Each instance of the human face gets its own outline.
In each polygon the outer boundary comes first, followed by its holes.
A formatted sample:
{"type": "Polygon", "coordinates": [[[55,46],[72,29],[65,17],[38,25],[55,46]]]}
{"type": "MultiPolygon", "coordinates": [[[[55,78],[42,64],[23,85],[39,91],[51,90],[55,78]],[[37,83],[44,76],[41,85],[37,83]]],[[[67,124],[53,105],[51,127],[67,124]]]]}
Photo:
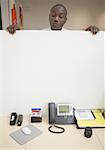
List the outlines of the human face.
{"type": "Polygon", "coordinates": [[[67,19],[66,15],[67,17],[67,13],[65,9],[61,6],[55,6],[57,7],[53,7],[50,12],[49,17],[50,25],[52,30],[61,30],[67,19]]]}

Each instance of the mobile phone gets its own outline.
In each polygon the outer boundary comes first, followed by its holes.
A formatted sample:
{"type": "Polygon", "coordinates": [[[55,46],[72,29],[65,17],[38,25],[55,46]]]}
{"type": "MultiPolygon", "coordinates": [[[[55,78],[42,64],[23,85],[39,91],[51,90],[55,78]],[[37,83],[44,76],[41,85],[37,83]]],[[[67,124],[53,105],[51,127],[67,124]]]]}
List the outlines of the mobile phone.
{"type": "Polygon", "coordinates": [[[17,126],[21,126],[23,121],[23,115],[21,114],[19,114],[17,122],[17,126]]]}
{"type": "Polygon", "coordinates": [[[16,124],[17,114],[16,112],[12,112],[10,118],[10,125],[15,125],[16,124]]]}

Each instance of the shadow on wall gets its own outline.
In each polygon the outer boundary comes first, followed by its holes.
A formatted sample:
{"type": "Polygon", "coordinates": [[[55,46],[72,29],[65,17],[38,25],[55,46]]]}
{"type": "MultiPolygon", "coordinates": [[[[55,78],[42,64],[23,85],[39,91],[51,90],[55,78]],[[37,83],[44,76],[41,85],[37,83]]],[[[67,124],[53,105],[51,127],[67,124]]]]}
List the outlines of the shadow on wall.
{"type": "Polygon", "coordinates": [[[1,11],[1,5],[0,7],[0,30],[2,30],[2,22],[1,11]]]}

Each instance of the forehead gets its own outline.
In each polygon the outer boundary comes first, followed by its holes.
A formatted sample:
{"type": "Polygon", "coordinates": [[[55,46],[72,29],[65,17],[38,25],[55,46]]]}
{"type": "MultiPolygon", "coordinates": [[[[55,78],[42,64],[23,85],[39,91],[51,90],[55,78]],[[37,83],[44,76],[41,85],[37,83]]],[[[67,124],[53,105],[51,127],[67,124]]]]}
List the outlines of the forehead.
{"type": "Polygon", "coordinates": [[[51,13],[59,13],[60,14],[61,13],[66,15],[66,9],[65,11],[64,7],[60,6],[56,6],[51,9],[51,13]]]}

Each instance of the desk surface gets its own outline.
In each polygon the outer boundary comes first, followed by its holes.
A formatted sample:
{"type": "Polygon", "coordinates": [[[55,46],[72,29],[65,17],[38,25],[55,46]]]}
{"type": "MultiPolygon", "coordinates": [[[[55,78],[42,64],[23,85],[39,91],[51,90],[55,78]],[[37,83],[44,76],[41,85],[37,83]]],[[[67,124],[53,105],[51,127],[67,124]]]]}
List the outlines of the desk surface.
{"type": "Polygon", "coordinates": [[[84,135],[84,130],[82,129],[77,129],[75,125],[63,125],[61,126],[65,128],[65,132],[61,134],[54,134],[49,132],[48,129],[49,126],[47,122],[47,118],[43,119],[42,123],[33,123],[31,124],[38,128],[43,132],[41,135],[36,138],[35,138],[26,144],[21,146],[12,139],[9,135],[11,132],[15,131],[25,125],[29,124],[28,117],[24,117],[24,120],[22,126],[20,127],[17,127],[17,125],[13,126],[10,126],[9,123],[9,118],[7,117],[0,117],[0,150],[101,150],[105,149],[105,129],[101,128],[95,129],[93,129],[93,134],[91,138],[85,138],[84,135]]]}

